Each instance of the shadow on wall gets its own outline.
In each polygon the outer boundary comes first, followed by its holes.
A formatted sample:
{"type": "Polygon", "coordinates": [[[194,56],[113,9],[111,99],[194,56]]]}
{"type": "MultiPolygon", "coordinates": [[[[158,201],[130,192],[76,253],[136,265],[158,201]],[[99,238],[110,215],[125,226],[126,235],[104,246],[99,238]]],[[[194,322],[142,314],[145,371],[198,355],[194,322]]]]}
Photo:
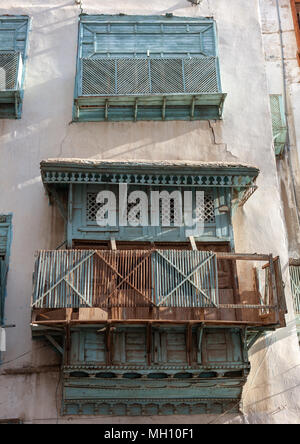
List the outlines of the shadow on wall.
{"type": "MultiPolygon", "coordinates": [[[[265,350],[270,346],[288,338],[294,336],[296,342],[297,338],[295,321],[289,321],[291,322],[287,322],[287,326],[284,328],[278,329],[276,332],[272,333],[272,332],[266,337],[263,336],[253,347],[251,350],[250,355],[253,356],[257,353],[263,350],[265,350]]],[[[300,349],[299,351],[299,360],[300,358],[300,349]]]]}

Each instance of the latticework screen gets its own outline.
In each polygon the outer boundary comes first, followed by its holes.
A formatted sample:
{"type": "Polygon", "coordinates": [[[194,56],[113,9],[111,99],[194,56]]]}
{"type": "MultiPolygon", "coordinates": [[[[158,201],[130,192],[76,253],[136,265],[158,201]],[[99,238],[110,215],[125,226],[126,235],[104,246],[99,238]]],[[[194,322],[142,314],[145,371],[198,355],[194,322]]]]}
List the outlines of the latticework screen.
{"type": "Polygon", "coordinates": [[[86,96],[95,95],[113,96],[114,95],[132,95],[202,93],[215,93],[219,92],[217,71],[217,61],[216,57],[195,57],[193,58],[150,58],[146,59],[138,58],[85,58],[81,59],[82,76],[81,81],[81,88],[80,95],[86,96]]]}
{"type": "MultiPolygon", "coordinates": [[[[203,198],[196,199],[195,209],[195,214],[196,220],[206,223],[215,223],[215,206],[214,195],[212,191],[205,191],[203,198]]],[[[159,204],[159,208],[160,216],[159,214],[160,225],[164,225],[163,221],[167,220],[170,222],[170,226],[176,225],[179,219],[178,209],[173,198],[161,197],[159,204]]],[[[97,214],[98,212],[98,219],[102,219],[107,218],[105,205],[96,202],[97,192],[88,192],[87,195],[86,218],[87,222],[96,224],[97,214]]],[[[138,204],[134,203],[127,203],[127,213],[129,224],[132,217],[136,216],[139,217],[139,213],[138,211],[134,213],[130,211],[138,204]]]]}
{"type": "Polygon", "coordinates": [[[0,91],[7,90],[12,90],[17,89],[17,82],[18,74],[19,60],[20,54],[16,52],[0,52],[0,91]]]}
{"type": "Polygon", "coordinates": [[[278,155],[282,153],[285,145],[287,129],[286,124],[283,108],[282,97],[279,95],[271,95],[270,98],[271,111],[272,121],[272,127],[275,152],[278,155]]]}

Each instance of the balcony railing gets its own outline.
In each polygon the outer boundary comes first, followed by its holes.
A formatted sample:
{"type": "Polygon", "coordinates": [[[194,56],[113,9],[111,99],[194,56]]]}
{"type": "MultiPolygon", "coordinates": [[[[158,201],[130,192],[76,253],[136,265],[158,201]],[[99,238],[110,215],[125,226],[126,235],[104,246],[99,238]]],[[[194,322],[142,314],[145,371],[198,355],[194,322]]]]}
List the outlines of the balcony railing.
{"type": "Polygon", "coordinates": [[[78,96],[75,100],[77,111],[76,119],[107,120],[171,120],[191,118],[208,118],[213,115],[217,118],[221,117],[222,107],[225,96],[221,91],[218,62],[218,57],[211,57],[173,58],[81,58],[79,64],[78,87],[78,96]]]}
{"type": "Polygon", "coordinates": [[[254,324],[275,324],[284,323],[283,315],[286,311],[279,260],[267,255],[242,255],[230,253],[217,253],[206,251],[170,250],[120,250],[114,251],[80,250],[42,251],[38,254],[35,268],[32,307],[35,313],[34,320],[53,320],[64,319],[66,309],[74,309],[73,321],[111,319],[122,321],[143,319],[148,320],[183,321],[187,320],[226,323],[244,322],[254,324]],[[267,261],[262,267],[252,266],[262,261],[267,261]]]}

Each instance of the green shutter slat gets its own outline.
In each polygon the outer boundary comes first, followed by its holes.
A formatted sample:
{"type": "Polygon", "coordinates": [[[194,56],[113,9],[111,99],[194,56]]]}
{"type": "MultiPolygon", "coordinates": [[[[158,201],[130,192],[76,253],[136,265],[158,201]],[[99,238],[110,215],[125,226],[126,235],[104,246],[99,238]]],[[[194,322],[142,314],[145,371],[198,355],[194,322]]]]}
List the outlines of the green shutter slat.
{"type": "Polygon", "coordinates": [[[0,258],[0,325],[4,324],[3,323],[4,313],[4,307],[5,289],[6,281],[7,269],[7,265],[4,260],[0,258]]]}
{"type": "Polygon", "coordinates": [[[271,113],[272,119],[272,126],[275,154],[278,155],[282,154],[286,141],[287,133],[287,129],[283,103],[281,95],[271,95],[270,98],[271,113]]]}
{"type": "Polygon", "coordinates": [[[166,19],[163,17],[153,17],[147,18],[139,16],[124,19],[122,23],[115,23],[120,17],[109,16],[105,18],[95,17],[91,24],[84,16],[81,21],[82,33],[82,38],[80,44],[82,48],[82,57],[111,56],[119,57],[128,56],[147,56],[147,51],[150,51],[150,56],[185,56],[189,54],[201,56],[216,56],[216,47],[214,25],[212,21],[193,23],[191,18],[182,19],[182,23],[178,24],[176,20],[166,24],[166,19]],[[106,23],[101,23],[104,19],[106,23]],[[133,19],[135,23],[131,23],[133,19]]]}
{"type": "Polygon", "coordinates": [[[3,323],[4,313],[4,305],[6,286],[6,280],[8,269],[8,261],[10,244],[11,232],[11,215],[0,215],[0,325],[4,324],[3,323]]]}
{"type": "Polygon", "coordinates": [[[4,225],[0,224],[0,255],[5,255],[7,251],[8,239],[9,225],[4,225]]]}
{"type": "Polygon", "coordinates": [[[0,16],[0,51],[20,51],[24,57],[25,55],[26,44],[27,40],[28,24],[29,19],[26,17],[15,18],[11,18],[3,16],[0,16]]]}

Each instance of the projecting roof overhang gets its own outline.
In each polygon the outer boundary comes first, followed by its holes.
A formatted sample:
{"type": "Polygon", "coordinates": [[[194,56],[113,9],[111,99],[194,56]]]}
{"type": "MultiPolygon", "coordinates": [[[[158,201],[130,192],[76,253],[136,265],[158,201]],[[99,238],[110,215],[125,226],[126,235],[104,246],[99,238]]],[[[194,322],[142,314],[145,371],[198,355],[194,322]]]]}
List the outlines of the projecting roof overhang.
{"type": "Polygon", "coordinates": [[[41,161],[41,173],[43,182],[47,187],[66,184],[114,184],[125,183],[144,186],[151,185],[159,186],[220,187],[232,188],[241,206],[256,189],[255,181],[259,173],[259,168],[247,164],[227,162],[159,161],[148,161],[144,160],[136,161],[123,161],[80,159],[49,159],[41,161]]]}

